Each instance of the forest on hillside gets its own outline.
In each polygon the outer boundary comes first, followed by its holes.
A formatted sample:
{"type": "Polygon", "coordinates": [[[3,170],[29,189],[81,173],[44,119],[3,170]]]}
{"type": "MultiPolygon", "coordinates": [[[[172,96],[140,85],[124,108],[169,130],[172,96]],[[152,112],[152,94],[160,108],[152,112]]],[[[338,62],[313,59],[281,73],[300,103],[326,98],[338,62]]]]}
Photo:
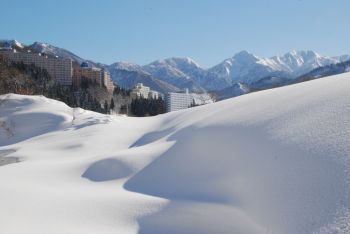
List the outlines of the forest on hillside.
{"type": "Polygon", "coordinates": [[[23,63],[18,63],[10,61],[0,55],[0,94],[13,93],[27,95],[41,95],[64,102],[71,107],[78,107],[89,110],[107,114],[121,114],[140,117],[157,115],[165,112],[164,102],[161,98],[157,99],[145,99],[141,98],[132,100],[129,90],[116,86],[112,94],[107,92],[106,88],[86,78],[82,78],[80,86],[62,86],[54,79],[50,77],[49,72],[34,65],[27,65],[23,63]]]}

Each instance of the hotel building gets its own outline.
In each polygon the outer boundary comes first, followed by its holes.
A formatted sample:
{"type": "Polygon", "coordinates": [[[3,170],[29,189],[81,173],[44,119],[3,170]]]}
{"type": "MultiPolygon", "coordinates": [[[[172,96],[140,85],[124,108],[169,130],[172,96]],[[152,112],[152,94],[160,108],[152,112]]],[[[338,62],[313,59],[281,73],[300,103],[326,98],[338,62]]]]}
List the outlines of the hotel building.
{"type": "Polygon", "coordinates": [[[80,67],[74,67],[73,72],[73,85],[78,86],[80,86],[82,78],[86,78],[90,80],[95,82],[101,86],[105,86],[107,90],[109,93],[113,93],[114,87],[114,85],[109,73],[103,69],[91,67],[89,67],[87,63],[83,62],[80,67]]]}
{"type": "Polygon", "coordinates": [[[185,93],[178,93],[170,92],[165,95],[165,99],[166,109],[167,112],[175,111],[188,108],[192,105],[202,105],[207,104],[215,102],[214,101],[210,95],[206,93],[201,94],[193,93],[189,93],[187,89],[185,93]]]}
{"type": "Polygon", "coordinates": [[[150,87],[146,86],[145,86],[141,83],[137,83],[132,90],[130,94],[132,99],[142,98],[149,99],[147,98],[157,99],[162,96],[161,95],[159,92],[150,89],[150,87]]]}
{"type": "Polygon", "coordinates": [[[104,85],[109,93],[113,93],[114,89],[114,84],[112,79],[111,78],[110,73],[104,70],[102,72],[102,81],[104,85]]]}
{"type": "Polygon", "coordinates": [[[71,59],[66,59],[50,56],[43,55],[39,53],[23,52],[18,52],[15,50],[1,50],[0,53],[4,56],[11,61],[16,62],[22,62],[27,65],[31,65],[32,64],[42,69],[46,69],[49,74],[52,78],[57,80],[60,84],[65,85],[72,85],[73,68],[71,59]]]}
{"type": "Polygon", "coordinates": [[[191,96],[188,92],[188,90],[184,93],[176,93],[172,92],[166,93],[165,97],[166,111],[169,112],[184,109],[186,109],[190,107],[193,100],[191,96]]]}

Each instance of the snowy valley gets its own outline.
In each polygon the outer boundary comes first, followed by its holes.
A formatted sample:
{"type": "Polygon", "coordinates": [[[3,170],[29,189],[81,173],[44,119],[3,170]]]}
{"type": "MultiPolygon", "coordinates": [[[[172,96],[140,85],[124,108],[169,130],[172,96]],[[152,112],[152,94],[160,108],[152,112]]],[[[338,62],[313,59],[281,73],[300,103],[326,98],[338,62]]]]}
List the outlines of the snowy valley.
{"type": "MultiPolygon", "coordinates": [[[[350,72],[322,79],[249,94],[208,105],[151,117],[143,118],[103,115],[77,108],[73,109],[60,102],[40,96],[27,96],[8,94],[0,96],[0,233],[26,233],[90,233],[283,233],[287,234],[304,233],[350,233],[350,121],[350,72]]],[[[246,62],[264,65],[246,53],[246,62]]],[[[319,59],[319,63],[328,64],[333,60],[319,59]]],[[[271,64],[280,60],[276,58],[264,62],[271,64]]],[[[285,71],[290,68],[281,66],[285,71]]]]}

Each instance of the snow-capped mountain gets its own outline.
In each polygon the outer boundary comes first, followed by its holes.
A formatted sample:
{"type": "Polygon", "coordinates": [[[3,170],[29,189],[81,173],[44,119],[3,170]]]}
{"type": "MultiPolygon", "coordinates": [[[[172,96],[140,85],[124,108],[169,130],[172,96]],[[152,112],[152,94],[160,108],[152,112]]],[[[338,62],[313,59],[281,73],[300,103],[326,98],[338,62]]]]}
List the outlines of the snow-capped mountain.
{"type": "MultiPolygon", "coordinates": [[[[119,62],[109,65],[86,61],[92,66],[104,68],[110,71],[112,79],[116,82],[126,87],[132,87],[137,82],[149,83],[155,90],[171,91],[188,89],[192,91],[214,91],[227,89],[228,90],[236,90],[238,82],[247,86],[252,86],[254,90],[267,86],[271,87],[278,86],[283,83],[288,83],[316,69],[336,64],[350,60],[350,55],[344,55],[333,57],[323,56],[313,51],[298,51],[294,50],[283,55],[275,56],[268,58],[263,58],[255,55],[247,51],[242,51],[227,59],[217,65],[207,69],[203,68],[191,58],[170,58],[158,60],[144,66],[126,62],[119,62]]],[[[24,50],[28,49],[40,53],[44,53],[55,56],[72,59],[78,63],[80,63],[86,60],[65,49],[60,48],[46,43],[36,42],[31,45],[27,46],[15,40],[0,40],[0,47],[13,47],[24,50]]],[[[329,74],[334,74],[335,72],[329,70],[329,74]]]]}
{"type": "Polygon", "coordinates": [[[297,51],[293,50],[291,53],[287,53],[283,56],[279,57],[280,56],[275,56],[271,58],[277,64],[282,68],[280,69],[291,75],[291,77],[296,77],[306,73],[316,68],[328,65],[337,63],[342,61],[340,59],[323,56],[313,51],[297,51]]]}
{"type": "Polygon", "coordinates": [[[149,73],[141,66],[136,64],[125,62],[117,62],[110,65],[105,65],[105,67],[110,73],[113,80],[118,84],[123,87],[130,89],[134,87],[138,83],[142,83],[147,86],[148,86],[152,89],[162,93],[171,92],[176,92],[181,90],[175,86],[153,76],[149,73]]]}
{"type": "Polygon", "coordinates": [[[350,60],[350,55],[342,55],[340,56],[336,56],[334,57],[337,61],[338,60],[342,62],[345,62],[350,60]]]}
{"type": "Polygon", "coordinates": [[[108,69],[112,70],[113,69],[118,70],[135,71],[141,72],[147,74],[145,73],[149,74],[141,66],[133,63],[123,62],[117,62],[108,66],[108,69]]]}
{"type": "MultiPolygon", "coordinates": [[[[202,68],[193,60],[189,58],[167,58],[169,59],[158,60],[144,66],[126,62],[117,62],[106,67],[110,72],[112,77],[117,83],[121,83],[124,87],[128,87],[134,83],[129,81],[133,80],[145,83],[152,80],[159,84],[159,81],[162,85],[162,90],[177,91],[187,88],[193,91],[205,91],[199,83],[200,78],[205,77],[205,70],[202,68]],[[145,82],[141,80],[145,78],[145,82]],[[164,87],[165,83],[167,87],[164,87]],[[126,81],[126,76],[128,77],[126,81]]],[[[152,88],[156,87],[154,84],[152,88]]]]}
{"type": "Polygon", "coordinates": [[[217,97],[217,100],[222,100],[246,94],[250,92],[250,88],[246,85],[241,83],[235,83],[233,85],[223,89],[216,92],[215,93],[217,97]]]}
{"type": "Polygon", "coordinates": [[[320,78],[328,76],[335,75],[343,73],[350,72],[350,60],[346,60],[346,61],[340,63],[327,65],[327,66],[320,67],[311,71],[311,72],[305,74],[296,79],[295,81],[303,81],[320,78]]]}
{"type": "Polygon", "coordinates": [[[40,53],[44,53],[50,55],[56,56],[64,58],[69,58],[80,63],[86,60],[65,49],[54,46],[47,43],[37,42],[35,42],[29,46],[28,47],[40,53]]]}
{"type": "Polygon", "coordinates": [[[217,79],[225,81],[228,84],[235,82],[247,83],[251,83],[253,80],[261,78],[266,76],[277,71],[278,70],[270,60],[262,59],[252,54],[247,51],[241,51],[235,55],[231,58],[225,60],[221,63],[208,70],[212,79],[217,79]]]}
{"type": "Polygon", "coordinates": [[[25,46],[21,43],[16,40],[0,40],[0,47],[3,48],[18,48],[23,49],[25,46]]]}
{"type": "Polygon", "coordinates": [[[192,90],[196,90],[198,91],[203,90],[200,84],[201,79],[205,76],[206,71],[197,64],[193,59],[189,58],[168,58],[166,59],[158,60],[142,67],[148,72],[154,76],[159,78],[164,81],[179,87],[182,88],[189,88],[192,90]]]}
{"type": "Polygon", "coordinates": [[[282,79],[294,79],[317,68],[341,62],[350,59],[350,56],[346,55],[335,57],[322,56],[316,52],[310,51],[298,51],[294,50],[281,56],[275,56],[271,58],[261,58],[247,51],[242,51],[236,54],[231,58],[226,59],[221,63],[211,68],[207,69],[201,68],[193,59],[187,58],[170,58],[156,61],[143,67],[146,71],[164,81],[172,84],[178,87],[191,80],[199,87],[206,90],[219,90],[227,88],[238,83],[242,83],[248,85],[258,82],[267,77],[274,77],[279,79],[272,79],[271,81],[282,79]]]}
{"type": "Polygon", "coordinates": [[[108,69],[114,81],[121,86],[130,89],[138,83],[142,83],[147,86],[148,86],[152,89],[162,93],[169,92],[175,92],[181,90],[175,86],[156,78],[147,72],[140,66],[135,64],[123,62],[118,62],[104,67],[108,69]]]}
{"type": "Polygon", "coordinates": [[[350,57],[346,55],[332,58],[333,57],[322,56],[313,51],[296,51],[294,50],[281,56],[275,56],[271,58],[261,58],[253,54],[246,51],[240,52],[231,58],[225,60],[221,63],[210,69],[209,70],[211,76],[217,76],[215,78],[229,82],[241,82],[246,84],[250,84],[259,81],[259,80],[269,76],[274,76],[292,79],[309,72],[316,68],[341,62],[350,57]]]}

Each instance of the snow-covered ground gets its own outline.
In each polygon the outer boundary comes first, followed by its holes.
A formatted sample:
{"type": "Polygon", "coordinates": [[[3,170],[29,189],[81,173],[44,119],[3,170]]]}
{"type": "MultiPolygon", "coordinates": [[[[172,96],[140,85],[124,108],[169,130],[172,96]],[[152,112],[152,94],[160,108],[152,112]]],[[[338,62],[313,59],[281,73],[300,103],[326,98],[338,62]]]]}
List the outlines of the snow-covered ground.
{"type": "Polygon", "coordinates": [[[0,233],[46,233],[232,233],[350,233],[350,73],[276,89],[258,92],[216,103],[149,118],[136,118],[107,116],[79,109],[71,109],[62,103],[42,97],[24,96],[9,94],[0,97],[0,233]]]}

